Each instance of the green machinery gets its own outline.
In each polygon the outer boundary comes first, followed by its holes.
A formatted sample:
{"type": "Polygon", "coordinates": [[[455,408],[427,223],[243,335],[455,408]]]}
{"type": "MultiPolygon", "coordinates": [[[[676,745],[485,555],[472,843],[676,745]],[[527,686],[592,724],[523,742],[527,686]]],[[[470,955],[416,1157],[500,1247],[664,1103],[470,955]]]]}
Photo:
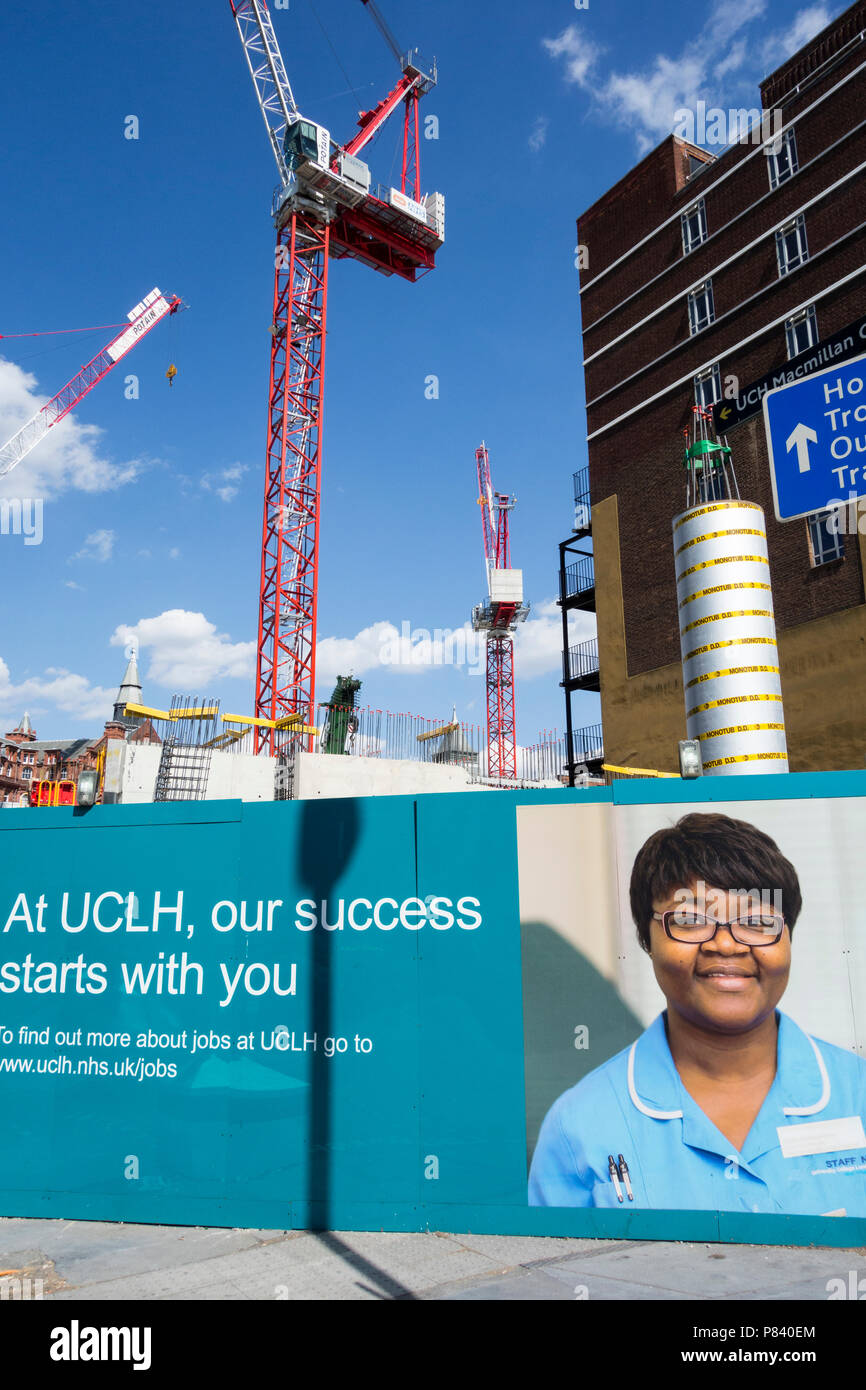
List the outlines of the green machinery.
{"type": "Polygon", "coordinates": [[[338,754],[346,754],[348,737],[358,728],[358,719],[354,713],[357,693],[360,689],[362,682],[354,677],[338,675],[336,684],[330,699],[325,706],[328,711],[327,722],[322,741],[322,748],[325,753],[338,754]]]}

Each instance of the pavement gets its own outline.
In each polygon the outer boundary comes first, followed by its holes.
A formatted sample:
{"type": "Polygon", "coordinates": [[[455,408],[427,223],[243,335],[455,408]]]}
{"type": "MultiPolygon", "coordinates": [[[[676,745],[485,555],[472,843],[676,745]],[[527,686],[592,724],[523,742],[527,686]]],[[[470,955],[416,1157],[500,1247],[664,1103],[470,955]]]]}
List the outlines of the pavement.
{"type": "Polygon", "coordinates": [[[830,1279],[866,1289],[866,1250],[851,1250],[434,1233],[307,1232],[188,1227],[36,1219],[0,1218],[0,1280],[31,1279],[30,1289],[53,1301],[111,1300],[376,1300],[513,1301],[638,1300],[827,1301],[830,1279]]]}

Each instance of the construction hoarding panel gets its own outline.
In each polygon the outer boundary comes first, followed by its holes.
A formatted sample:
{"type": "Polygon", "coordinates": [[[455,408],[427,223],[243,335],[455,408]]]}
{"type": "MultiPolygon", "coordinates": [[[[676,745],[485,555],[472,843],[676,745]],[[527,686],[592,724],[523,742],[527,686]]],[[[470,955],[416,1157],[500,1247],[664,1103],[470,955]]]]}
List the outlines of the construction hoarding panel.
{"type": "MultiPolygon", "coordinates": [[[[862,1244],[866,1231],[857,1203],[864,1184],[845,1148],[820,1211],[807,1202],[753,1209],[717,1199],[735,1184],[720,1177],[713,1201],[696,1200],[686,1212],[659,1202],[628,1139],[602,1128],[597,1137],[627,1159],[633,1190],[631,1202],[530,1203],[527,1179],[541,1121],[558,1096],[640,1037],[660,1005],[649,963],[629,945],[624,876],[651,828],[674,819],[695,785],[655,781],[588,790],[391,797],[263,804],[224,802],[9,811],[0,821],[7,868],[0,897],[0,1083],[6,1138],[0,1154],[0,1214],[285,1228],[431,1229],[862,1244]]],[[[783,1007],[795,1022],[858,1062],[851,1045],[866,993],[846,905],[863,895],[855,846],[862,840],[866,774],[742,779],[746,818],[775,835],[800,872],[805,906],[794,939],[794,969],[783,1007]]],[[[801,1118],[849,1124],[809,1143],[854,1142],[855,1111],[801,1118]]],[[[823,1169],[835,1152],[804,1160],[823,1169]]],[[[704,810],[718,791],[702,784],[704,810]]]]}

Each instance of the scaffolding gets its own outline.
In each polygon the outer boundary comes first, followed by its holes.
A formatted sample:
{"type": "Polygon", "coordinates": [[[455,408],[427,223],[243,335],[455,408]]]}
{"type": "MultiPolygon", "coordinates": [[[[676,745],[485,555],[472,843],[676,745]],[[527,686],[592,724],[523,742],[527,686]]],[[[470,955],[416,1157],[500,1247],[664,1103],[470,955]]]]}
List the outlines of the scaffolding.
{"type": "Polygon", "coordinates": [[[196,697],[176,695],[172,699],[162,745],[154,795],[155,802],[172,801],[204,800],[206,796],[211,757],[220,717],[219,701],[215,699],[202,702],[196,697]]]}

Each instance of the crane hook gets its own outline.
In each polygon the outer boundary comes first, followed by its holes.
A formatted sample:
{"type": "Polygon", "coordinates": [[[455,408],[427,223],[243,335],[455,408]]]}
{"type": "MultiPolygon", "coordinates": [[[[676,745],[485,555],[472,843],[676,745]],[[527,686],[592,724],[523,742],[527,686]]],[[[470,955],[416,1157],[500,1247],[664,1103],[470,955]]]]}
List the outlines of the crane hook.
{"type": "Polygon", "coordinates": [[[177,369],[174,363],[171,363],[168,368],[166,374],[170,388],[173,384],[173,380],[177,374],[177,369]]]}

